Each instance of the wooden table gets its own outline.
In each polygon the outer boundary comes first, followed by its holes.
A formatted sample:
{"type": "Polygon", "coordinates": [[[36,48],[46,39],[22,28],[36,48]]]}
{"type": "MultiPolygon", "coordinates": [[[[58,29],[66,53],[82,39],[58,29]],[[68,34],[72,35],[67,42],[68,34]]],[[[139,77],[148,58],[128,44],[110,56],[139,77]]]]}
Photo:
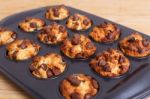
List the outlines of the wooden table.
{"type": "MultiPolygon", "coordinates": [[[[36,8],[43,7],[48,5],[63,4],[71,6],[97,15],[102,17],[113,21],[123,25],[139,31],[144,33],[150,35],[150,8],[149,3],[150,5],[150,0],[56,0],[58,1],[54,0],[0,0],[0,19],[2,19],[5,17],[15,13],[31,9],[36,8]]],[[[25,92],[21,89],[17,87],[14,83],[5,77],[4,75],[0,74],[0,99],[32,99],[32,97],[30,96],[25,92]]]]}

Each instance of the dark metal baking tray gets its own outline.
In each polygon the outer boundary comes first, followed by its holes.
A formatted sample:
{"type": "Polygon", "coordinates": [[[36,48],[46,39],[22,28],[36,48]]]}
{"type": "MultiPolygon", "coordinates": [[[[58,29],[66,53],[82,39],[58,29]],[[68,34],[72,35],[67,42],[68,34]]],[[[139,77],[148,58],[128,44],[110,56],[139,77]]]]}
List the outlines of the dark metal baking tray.
{"type": "MultiPolygon", "coordinates": [[[[54,79],[48,78],[50,79],[42,80],[33,77],[30,72],[28,68],[31,63],[31,59],[24,61],[18,62],[10,60],[6,57],[6,46],[1,46],[0,49],[0,71],[10,78],[14,82],[36,98],[37,99],[60,99],[62,98],[60,94],[58,89],[60,81],[69,75],[76,73],[82,73],[87,74],[94,77],[99,82],[101,87],[99,92],[98,93],[94,98],[95,99],[119,99],[138,98],[142,98],[148,95],[149,95],[150,91],[150,58],[140,59],[136,59],[129,57],[128,58],[130,59],[131,63],[131,68],[128,73],[123,76],[119,78],[103,78],[94,73],[90,68],[88,64],[88,63],[90,59],[86,60],[73,60],[63,56],[65,61],[67,62],[68,66],[67,70],[61,75],[54,79]]],[[[44,8],[40,8],[24,12],[10,16],[0,21],[0,27],[6,27],[13,30],[17,32],[17,37],[20,38],[27,38],[33,40],[38,43],[42,46],[42,48],[39,53],[39,55],[43,55],[49,52],[55,52],[61,54],[60,49],[59,51],[60,45],[55,46],[47,45],[44,44],[38,41],[37,36],[39,32],[29,33],[25,33],[21,30],[18,27],[18,23],[23,20],[27,17],[37,17],[43,19],[46,23],[47,25],[52,23],[54,21],[50,21],[46,19],[45,20],[44,14],[46,10],[47,7],[42,7],[44,8]]],[[[126,27],[116,23],[121,30],[122,34],[119,40],[114,43],[109,44],[105,44],[97,43],[93,41],[97,47],[97,49],[96,54],[105,50],[108,48],[118,48],[118,41],[126,36],[131,34],[131,33],[136,31],[134,30],[126,27]]],[[[82,32],[78,32],[80,33],[88,36],[88,34],[92,29],[92,27],[99,24],[104,22],[104,21],[108,22],[112,22],[108,20],[88,13],[74,8],[68,7],[71,13],[71,15],[75,13],[80,13],[87,16],[93,20],[93,25],[89,30],[82,32]]],[[[69,36],[73,36],[74,32],[70,30],[68,30],[69,34],[69,36]]],[[[66,20],[62,20],[64,21],[56,21],[59,23],[65,25],[66,20]]],[[[149,36],[142,34],[145,38],[150,39],[150,36],[149,36]]]]}

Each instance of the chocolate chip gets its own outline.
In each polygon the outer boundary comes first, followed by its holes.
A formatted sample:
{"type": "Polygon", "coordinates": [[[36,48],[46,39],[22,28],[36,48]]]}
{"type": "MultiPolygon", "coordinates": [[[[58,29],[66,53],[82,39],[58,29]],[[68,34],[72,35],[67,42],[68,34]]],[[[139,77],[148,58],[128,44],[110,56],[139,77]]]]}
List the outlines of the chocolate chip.
{"type": "Polygon", "coordinates": [[[14,39],[16,38],[16,33],[14,33],[10,36],[14,39]]]}
{"type": "Polygon", "coordinates": [[[92,99],[92,95],[88,93],[88,95],[87,93],[84,97],[84,99],[92,99]]]}
{"type": "Polygon", "coordinates": [[[92,82],[93,87],[97,89],[99,88],[98,82],[97,81],[93,79],[92,82]]]}
{"type": "Polygon", "coordinates": [[[132,37],[128,39],[128,42],[132,43],[133,41],[134,43],[135,39],[136,38],[132,37]]]}
{"type": "Polygon", "coordinates": [[[44,39],[45,42],[49,42],[49,37],[47,36],[45,36],[44,39]]]}
{"type": "Polygon", "coordinates": [[[47,65],[45,64],[41,64],[40,67],[41,68],[44,70],[47,70],[47,65]]]}
{"type": "Polygon", "coordinates": [[[142,40],[142,44],[146,47],[149,45],[149,41],[147,39],[143,39],[145,40],[142,40]]]}
{"type": "Polygon", "coordinates": [[[125,62],[125,57],[121,56],[119,58],[119,62],[121,63],[125,62]]]}
{"type": "Polygon", "coordinates": [[[53,74],[50,68],[49,70],[48,68],[47,72],[46,72],[48,77],[54,76],[53,75],[53,74]]]}
{"type": "Polygon", "coordinates": [[[86,45],[88,49],[92,49],[94,46],[94,44],[92,42],[88,42],[86,45]]]}
{"type": "Polygon", "coordinates": [[[29,66],[30,71],[35,71],[36,69],[36,67],[32,65],[29,66]]]}
{"type": "Polygon", "coordinates": [[[59,12],[57,11],[55,11],[54,14],[55,17],[58,17],[59,16],[59,12]]]}
{"type": "Polygon", "coordinates": [[[106,65],[106,61],[102,59],[98,61],[98,66],[102,66],[101,65],[103,66],[106,65]]]}
{"type": "Polygon", "coordinates": [[[76,15],[73,16],[73,21],[75,21],[79,20],[79,17],[76,15]]]}
{"type": "Polygon", "coordinates": [[[110,67],[106,64],[107,65],[102,66],[102,70],[106,71],[107,72],[111,71],[110,67]]]}
{"type": "Polygon", "coordinates": [[[88,25],[89,24],[89,20],[85,19],[84,18],[83,23],[84,25],[88,25]]]}
{"type": "Polygon", "coordinates": [[[14,54],[13,52],[12,56],[15,60],[17,57],[17,55],[18,51],[14,51],[14,54]]]}
{"type": "Polygon", "coordinates": [[[143,53],[143,49],[139,47],[138,49],[138,53],[143,53]]]}
{"type": "Polygon", "coordinates": [[[70,95],[71,99],[80,99],[80,95],[79,94],[75,92],[76,93],[73,93],[70,95]]]}
{"type": "Polygon", "coordinates": [[[65,32],[66,31],[64,26],[59,26],[59,31],[61,32],[65,32]]]}
{"type": "Polygon", "coordinates": [[[79,34],[75,34],[72,39],[72,41],[71,41],[73,45],[76,45],[80,43],[80,35],[79,34]]]}
{"type": "Polygon", "coordinates": [[[36,70],[35,68],[34,73],[38,75],[40,74],[37,68],[36,70]]]}
{"type": "Polygon", "coordinates": [[[62,73],[61,72],[59,68],[55,67],[52,69],[52,71],[54,75],[58,75],[62,73]]]}
{"type": "Polygon", "coordinates": [[[81,81],[79,80],[77,80],[79,79],[74,76],[70,76],[69,75],[68,80],[72,85],[76,86],[80,85],[81,81]]]}
{"type": "Polygon", "coordinates": [[[108,33],[106,37],[109,39],[114,39],[114,37],[112,33],[108,33]]]}
{"type": "Polygon", "coordinates": [[[19,48],[23,49],[27,48],[27,45],[23,42],[17,47],[21,47],[19,48]]]}
{"type": "Polygon", "coordinates": [[[37,23],[35,22],[31,22],[30,25],[31,28],[37,28],[37,23]]]}

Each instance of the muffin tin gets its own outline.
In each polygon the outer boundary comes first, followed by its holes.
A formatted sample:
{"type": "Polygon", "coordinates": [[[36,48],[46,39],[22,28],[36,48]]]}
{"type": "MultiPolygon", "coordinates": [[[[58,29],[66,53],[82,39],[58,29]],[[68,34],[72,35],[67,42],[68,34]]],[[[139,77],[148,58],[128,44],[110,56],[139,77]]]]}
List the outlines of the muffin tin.
{"type": "MultiPolygon", "coordinates": [[[[64,57],[64,59],[67,63],[67,68],[63,74],[54,78],[49,78],[44,80],[33,77],[29,70],[29,65],[31,64],[32,60],[32,59],[27,60],[19,62],[10,60],[6,56],[6,46],[0,46],[0,52],[1,50],[0,57],[0,71],[10,78],[14,82],[25,90],[30,94],[37,99],[63,99],[59,92],[59,85],[62,80],[68,76],[72,74],[81,73],[92,76],[93,77],[99,82],[100,86],[100,90],[96,96],[95,95],[94,99],[118,99],[137,98],[141,98],[146,96],[150,94],[150,71],[150,58],[140,59],[129,57],[128,58],[131,62],[131,66],[130,70],[126,74],[121,77],[115,78],[104,78],[98,75],[94,72],[93,72],[89,66],[89,61],[95,56],[93,56],[86,60],[78,60],[70,59],[62,54],[60,50],[60,44],[58,45],[48,45],[44,44],[38,40],[37,35],[40,32],[38,31],[31,33],[26,33],[19,29],[18,27],[18,23],[25,19],[27,17],[34,17],[43,19],[46,23],[48,25],[55,21],[53,21],[47,20],[44,15],[46,11],[47,7],[42,7],[44,8],[40,8],[24,12],[10,16],[0,21],[0,27],[6,27],[9,29],[14,30],[17,34],[17,38],[27,38],[31,40],[33,40],[37,43],[41,45],[41,49],[39,53],[39,55],[45,55],[46,53],[53,52],[60,54],[64,57]]],[[[92,30],[93,26],[100,24],[104,22],[110,22],[109,20],[96,16],[80,10],[73,8],[67,6],[67,7],[70,11],[71,16],[75,13],[79,13],[88,16],[93,22],[93,24],[91,28],[85,31],[79,31],[81,32],[73,31],[68,29],[69,37],[71,37],[75,33],[79,33],[88,36],[89,32],[92,30]]],[[[92,40],[95,45],[97,46],[97,50],[95,54],[96,54],[105,50],[109,48],[115,48],[119,49],[118,46],[118,41],[123,38],[129,35],[133,32],[135,32],[135,30],[133,30],[124,26],[117,24],[117,25],[121,30],[121,36],[118,40],[113,43],[98,43],[92,40]]],[[[61,21],[56,21],[60,24],[61,24],[65,25],[66,21],[66,19],[61,21]]],[[[144,37],[150,40],[150,36],[148,36],[144,34],[142,34],[144,37]]]]}

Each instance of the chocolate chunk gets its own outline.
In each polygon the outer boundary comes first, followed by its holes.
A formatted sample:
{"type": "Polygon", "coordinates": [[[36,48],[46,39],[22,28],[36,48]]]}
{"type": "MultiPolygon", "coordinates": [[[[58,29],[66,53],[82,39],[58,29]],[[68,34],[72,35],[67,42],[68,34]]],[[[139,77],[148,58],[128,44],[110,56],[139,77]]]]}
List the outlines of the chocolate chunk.
{"type": "Polygon", "coordinates": [[[79,17],[76,15],[73,16],[73,21],[75,21],[79,20],[79,17]]]}
{"type": "Polygon", "coordinates": [[[59,31],[61,32],[65,32],[66,31],[64,26],[59,26],[59,31]]]}
{"type": "Polygon", "coordinates": [[[99,88],[98,82],[97,81],[93,79],[92,82],[93,87],[97,89],[99,88]]]}
{"type": "Polygon", "coordinates": [[[92,95],[88,93],[88,95],[87,93],[84,97],[84,99],[92,99],[92,95]]]}
{"type": "Polygon", "coordinates": [[[110,67],[106,64],[107,65],[102,66],[102,70],[107,71],[105,72],[110,72],[111,71],[110,67]]]}
{"type": "Polygon", "coordinates": [[[62,73],[61,72],[59,68],[55,67],[51,69],[53,70],[52,71],[54,75],[58,75],[62,73]]]}
{"type": "Polygon", "coordinates": [[[44,70],[47,70],[47,65],[45,64],[41,64],[40,67],[41,68],[44,70]]]}
{"type": "Polygon", "coordinates": [[[71,99],[80,99],[80,95],[79,94],[75,92],[76,93],[73,93],[70,95],[71,99]]]}
{"type": "Polygon", "coordinates": [[[106,37],[107,38],[112,40],[113,38],[114,40],[114,37],[112,33],[108,33],[106,37]]]}
{"type": "Polygon", "coordinates": [[[30,71],[35,71],[36,69],[36,67],[32,65],[29,66],[30,71]]]}
{"type": "Polygon", "coordinates": [[[54,7],[52,10],[55,17],[58,17],[59,15],[59,11],[58,7],[54,7]]]}
{"type": "Polygon", "coordinates": [[[146,39],[142,40],[142,42],[143,46],[147,47],[149,45],[149,41],[146,39]]]}
{"type": "Polygon", "coordinates": [[[94,45],[92,42],[88,42],[86,45],[86,46],[88,49],[92,49],[94,46],[94,45]]]}
{"type": "Polygon", "coordinates": [[[132,43],[133,41],[134,43],[135,39],[136,38],[132,37],[128,39],[128,42],[132,43]]]}
{"type": "Polygon", "coordinates": [[[71,84],[75,86],[79,86],[81,82],[82,81],[78,80],[79,79],[74,76],[70,76],[69,75],[68,80],[71,84]]]}
{"type": "Polygon", "coordinates": [[[106,65],[106,61],[102,59],[98,61],[98,66],[102,66],[101,65],[103,66],[106,65]]]}
{"type": "Polygon", "coordinates": [[[31,22],[30,25],[31,28],[37,28],[37,23],[35,22],[31,22]]]}
{"type": "Polygon", "coordinates": [[[52,69],[48,69],[46,73],[47,73],[47,77],[49,77],[53,76],[53,74],[51,70],[52,69]]]}
{"type": "Polygon", "coordinates": [[[75,34],[72,39],[71,41],[73,45],[76,45],[80,43],[80,35],[79,34],[75,34]]]}
{"type": "Polygon", "coordinates": [[[125,62],[125,57],[121,56],[119,58],[119,62],[121,63],[125,62]]]}
{"type": "Polygon", "coordinates": [[[55,11],[54,14],[55,17],[58,17],[59,16],[59,12],[57,11],[55,11]]]}
{"type": "Polygon", "coordinates": [[[17,33],[14,33],[10,36],[14,39],[15,39],[17,35],[15,34],[17,33]]]}
{"type": "Polygon", "coordinates": [[[84,25],[88,25],[89,24],[89,20],[85,19],[84,18],[83,23],[84,25]]]}
{"type": "Polygon", "coordinates": [[[143,53],[144,50],[142,48],[138,47],[138,53],[143,53]]]}
{"type": "Polygon", "coordinates": [[[37,68],[36,70],[35,68],[34,73],[38,75],[40,74],[40,73],[37,68]]]}

